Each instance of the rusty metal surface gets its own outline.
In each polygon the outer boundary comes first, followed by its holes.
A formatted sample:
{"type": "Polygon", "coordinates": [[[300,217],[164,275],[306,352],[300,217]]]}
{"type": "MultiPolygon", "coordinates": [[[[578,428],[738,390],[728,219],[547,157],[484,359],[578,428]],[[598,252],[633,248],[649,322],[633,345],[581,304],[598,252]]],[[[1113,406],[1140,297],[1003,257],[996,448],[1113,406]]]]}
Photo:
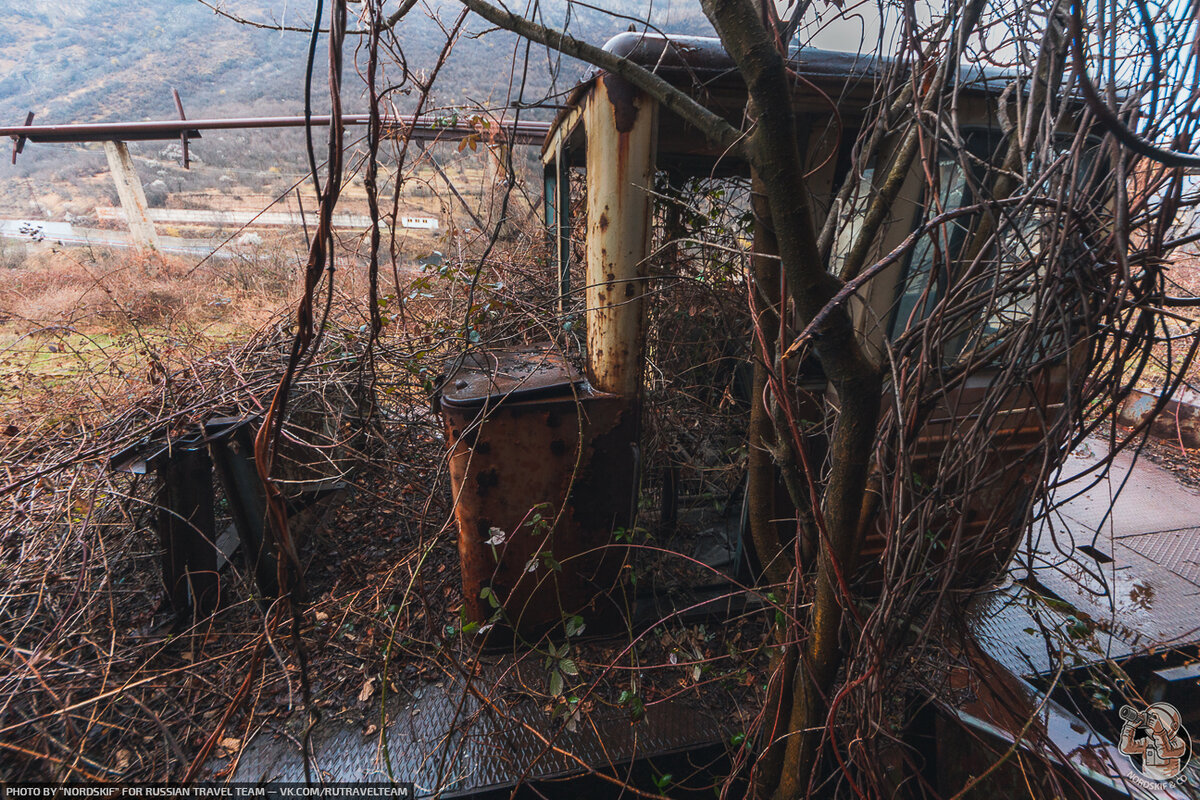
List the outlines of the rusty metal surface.
{"type": "MultiPolygon", "coordinates": [[[[1045,433],[1062,410],[1061,398],[1066,390],[1066,367],[1053,364],[1033,374],[1028,385],[1012,389],[1003,397],[995,397],[991,390],[996,373],[985,370],[941,397],[910,445],[915,471],[933,485],[947,451],[968,440],[982,441],[979,455],[988,478],[975,487],[963,512],[948,510],[933,532],[942,542],[951,542],[956,535],[961,543],[953,549],[970,557],[972,564],[964,566],[964,574],[972,576],[976,586],[990,581],[1003,572],[1027,527],[1026,508],[1035,477],[1031,468],[1041,460],[1048,444],[1045,433]]],[[[885,545],[885,535],[877,530],[867,535],[863,549],[864,562],[875,571],[885,545]]],[[[949,546],[939,552],[943,555],[950,550],[949,546]]]]}
{"type": "Polygon", "coordinates": [[[505,612],[500,627],[533,637],[578,613],[596,630],[604,621],[619,622],[624,605],[619,579],[626,549],[614,541],[613,530],[629,524],[635,486],[636,422],[633,403],[627,398],[591,391],[560,359],[547,353],[543,360],[527,348],[487,354],[485,371],[463,367],[446,381],[461,394],[442,398],[442,412],[451,453],[449,462],[467,617],[483,625],[493,619],[493,599],[480,596],[486,587],[505,612]],[[534,397],[510,393],[497,395],[491,389],[501,385],[534,388],[534,397]]]}
{"type": "MultiPolygon", "coordinates": [[[[1150,434],[1165,441],[1178,443],[1181,447],[1200,448],[1200,393],[1186,388],[1182,388],[1164,402],[1161,412],[1149,427],[1150,434]]],[[[1162,399],[1162,390],[1144,390],[1134,389],[1121,407],[1117,421],[1131,427],[1143,425],[1162,399]]]]}
{"type": "MultiPolygon", "coordinates": [[[[404,686],[405,697],[390,707],[385,736],[364,734],[365,723],[329,719],[315,728],[312,738],[313,766],[325,781],[414,781],[419,795],[467,796],[480,791],[582,772],[581,762],[599,769],[640,758],[685,750],[722,741],[746,723],[712,709],[728,705],[711,702],[712,687],[706,688],[705,703],[699,695],[649,705],[643,720],[632,724],[627,710],[598,702],[594,711],[582,714],[570,724],[550,718],[541,699],[531,694],[526,687],[544,682],[545,674],[527,666],[516,667],[510,659],[498,659],[470,680],[452,675],[438,681],[404,686]]],[[[231,779],[235,781],[303,781],[304,763],[292,732],[263,730],[245,747],[231,779]]],[[[378,721],[378,708],[370,714],[378,721]]]]}
{"type": "Polygon", "coordinates": [[[594,86],[584,108],[588,164],[603,164],[607,168],[587,170],[586,282],[587,378],[597,389],[634,398],[640,395],[643,377],[645,311],[643,298],[651,233],[651,192],[654,182],[658,104],[626,82],[614,76],[606,76],[594,86]]]}
{"type": "Polygon", "coordinates": [[[567,361],[564,355],[557,349],[539,345],[470,353],[445,381],[442,390],[441,401],[444,405],[462,408],[479,406],[488,401],[497,402],[505,398],[513,400],[530,398],[541,394],[570,393],[572,385],[582,389],[583,378],[567,361]]]}
{"type": "Polygon", "coordinates": [[[212,480],[212,463],[205,447],[176,447],[168,457],[161,460],[156,469],[159,479],[157,519],[157,529],[162,550],[162,577],[169,601],[178,614],[191,612],[206,617],[219,605],[221,591],[217,562],[214,494],[212,480]]]}

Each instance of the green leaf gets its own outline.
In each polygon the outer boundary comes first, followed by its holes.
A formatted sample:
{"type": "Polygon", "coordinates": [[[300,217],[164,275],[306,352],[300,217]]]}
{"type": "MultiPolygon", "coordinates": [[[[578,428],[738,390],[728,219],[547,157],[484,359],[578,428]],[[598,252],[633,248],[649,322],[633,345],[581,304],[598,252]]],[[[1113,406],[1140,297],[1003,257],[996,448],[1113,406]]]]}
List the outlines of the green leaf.
{"type": "Polygon", "coordinates": [[[578,669],[572,659],[562,659],[559,663],[559,668],[564,673],[568,675],[575,676],[579,674],[578,669]]]}
{"type": "Polygon", "coordinates": [[[549,682],[549,690],[552,696],[557,697],[561,695],[563,690],[563,678],[561,673],[556,669],[551,672],[549,682]]]}
{"type": "Polygon", "coordinates": [[[640,697],[634,696],[630,702],[630,717],[632,722],[637,722],[643,719],[645,715],[645,708],[644,703],[640,697]]]}

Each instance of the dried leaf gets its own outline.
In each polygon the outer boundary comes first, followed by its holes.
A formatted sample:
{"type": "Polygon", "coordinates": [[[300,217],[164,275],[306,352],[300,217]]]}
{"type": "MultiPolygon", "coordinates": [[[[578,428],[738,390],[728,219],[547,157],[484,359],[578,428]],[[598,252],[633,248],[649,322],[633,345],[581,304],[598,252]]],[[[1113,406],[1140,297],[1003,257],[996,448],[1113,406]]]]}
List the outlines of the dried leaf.
{"type": "Polygon", "coordinates": [[[372,677],[368,677],[364,683],[358,695],[359,702],[367,702],[373,694],[375,689],[375,679],[372,677]]]}

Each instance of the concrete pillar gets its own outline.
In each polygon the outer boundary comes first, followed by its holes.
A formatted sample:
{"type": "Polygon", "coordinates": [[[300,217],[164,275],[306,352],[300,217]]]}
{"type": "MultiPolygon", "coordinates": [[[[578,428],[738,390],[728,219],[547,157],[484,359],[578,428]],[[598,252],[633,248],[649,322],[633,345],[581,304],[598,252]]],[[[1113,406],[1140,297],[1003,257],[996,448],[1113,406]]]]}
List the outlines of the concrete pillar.
{"type": "Polygon", "coordinates": [[[586,319],[589,381],[598,390],[636,397],[642,392],[645,318],[643,298],[651,229],[652,198],[657,130],[658,104],[626,82],[612,75],[600,76],[588,100],[584,116],[587,139],[586,319]]]}
{"type": "Polygon", "coordinates": [[[148,206],[141,182],[136,172],[126,144],[122,141],[104,141],[105,151],[114,183],[127,221],[134,246],[141,250],[161,251],[161,247],[154,227],[149,217],[148,206]]]}

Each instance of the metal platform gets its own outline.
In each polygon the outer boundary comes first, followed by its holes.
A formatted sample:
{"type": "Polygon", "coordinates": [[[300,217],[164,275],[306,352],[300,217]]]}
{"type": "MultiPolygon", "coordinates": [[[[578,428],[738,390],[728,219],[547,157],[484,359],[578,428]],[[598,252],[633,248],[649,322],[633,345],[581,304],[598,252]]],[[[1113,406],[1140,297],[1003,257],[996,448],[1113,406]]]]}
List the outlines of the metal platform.
{"type": "MultiPolygon", "coordinates": [[[[312,735],[313,771],[322,781],[414,782],[418,795],[464,796],[527,781],[544,780],[594,769],[619,768],[639,758],[689,750],[721,741],[742,728],[738,717],[702,701],[699,690],[683,697],[646,705],[644,718],[636,722],[609,697],[598,699],[591,713],[580,712],[574,720],[551,719],[547,699],[527,687],[545,685],[545,670],[537,670],[541,658],[516,664],[506,657],[484,666],[474,678],[450,677],[413,688],[412,694],[390,706],[385,734],[363,735],[363,725],[331,720],[317,727],[312,735]]],[[[236,781],[304,781],[304,770],[296,731],[258,734],[243,752],[232,779],[236,781]]],[[[703,692],[711,701],[713,686],[703,692]]]]}
{"type": "MultiPolygon", "coordinates": [[[[1030,679],[1099,660],[1130,658],[1153,648],[1200,641],[1200,510],[1200,494],[1180,485],[1168,471],[1120,454],[1109,476],[1092,487],[1079,483],[1064,485],[1059,497],[1079,493],[1055,511],[1038,530],[1002,585],[980,594],[972,604],[973,630],[980,647],[1015,675],[1030,679]],[[1125,488],[1114,505],[1110,500],[1123,482],[1125,488]]],[[[618,688],[600,689],[593,706],[570,722],[550,716],[540,659],[489,658],[470,679],[447,671],[441,680],[400,687],[410,693],[390,703],[386,732],[364,735],[365,721],[326,719],[312,736],[313,767],[324,781],[414,781],[419,795],[463,796],[517,784],[622,766],[641,758],[685,751],[720,742],[742,729],[754,709],[739,707],[739,699],[718,685],[697,686],[670,700],[648,704],[644,719],[632,723],[628,710],[615,704],[618,688]]],[[[304,780],[298,728],[261,731],[243,751],[233,776],[237,781],[304,780]]],[[[1093,780],[1121,782],[1125,762],[1106,753],[1111,747],[1063,710],[1061,723],[1045,720],[1050,737],[1067,752],[1105,750],[1105,768],[1092,764],[1093,780]]],[[[1070,458],[1062,473],[1069,476],[1096,462],[1104,450],[1094,443],[1070,458]]]]}
{"type": "MultiPolygon", "coordinates": [[[[1010,574],[1018,581],[978,596],[972,607],[977,637],[984,650],[1015,674],[1029,676],[1051,672],[1065,655],[1068,667],[1108,658],[1120,660],[1152,649],[1200,642],[1200,527],[1200,494],[1180,484],[1168,470],[1121,452],[1103,481],[1087,475],[1064,484],[1057,493],[1064,501],[1035,532],[1031,545],[1019,553],[1010,574]],[[1046,643],[1045,629],[1063,634],[1050,639],[1070,645],[1065,648],[1046,643]],[[1048,602],[1026,588],[1028,584],[1054,598],[1048,602]]],[[[1106,451],[1102,442],[1091,441],[1068,459],[1061,473],[1068,478],[1099,462],[1106,451]]]]}

